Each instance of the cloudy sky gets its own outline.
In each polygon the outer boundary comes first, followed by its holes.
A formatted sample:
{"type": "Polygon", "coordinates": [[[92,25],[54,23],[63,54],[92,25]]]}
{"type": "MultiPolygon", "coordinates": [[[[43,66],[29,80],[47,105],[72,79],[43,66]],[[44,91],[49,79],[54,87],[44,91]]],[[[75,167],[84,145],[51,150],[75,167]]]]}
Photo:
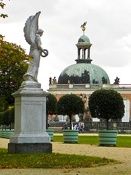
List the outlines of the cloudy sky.
{"type": "Polygon", "coordinates": [[[91,51],[91,59],[93,59],[92,64],[98,65],[104,69],[108,74],[110,78],[111,83],[115,83],[113,82],[117,75],[120,79],[120,84],[131,84],[131,15],[131,0],[47,0],[9,0],[11,1],[5,0],[6,5],[5,9],[1,12],[8,14],[9,18],[7,19],[0,19],[0,34],[5,35],[5,40],[11,42],[15,43],[19,45],[26,50],[27,53],[29,53],[29,46],[26,42],[24,37],[23,28],[28,17],[35,14],[36,12],[41,11],[39,22],[39,28],[44,29],[44,34],[42,37],[42,47],[49,50],[49,56],[45,58],[41,58],[41,62],[39,72],[38,79],[41,84],[43,89],[46,90],[48,89],[49,77],[54,77],[58,78],[63,69],[68,66],[75,63],[75,59],[77,59],[77,50],[76,45],[80,36],[82,35],[82,31],[80,26],[83,22],[87,21],[87,25],[85,34],[89,37],[92,44],[91,51]]]}

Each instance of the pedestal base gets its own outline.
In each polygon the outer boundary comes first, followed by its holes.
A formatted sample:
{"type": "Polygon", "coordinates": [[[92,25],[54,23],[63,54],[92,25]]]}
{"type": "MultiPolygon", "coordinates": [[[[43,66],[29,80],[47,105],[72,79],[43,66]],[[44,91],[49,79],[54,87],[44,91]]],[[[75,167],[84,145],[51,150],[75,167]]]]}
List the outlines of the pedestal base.
{"type": "Polygon", "coordinates": [[[8,153],[52,153],[52,144],[50,143],[9,143],[8,146],[8,153]]]}
{"type": "Polygon", "coordinates": [[[14,133],[11,137],[10,139],[10,143],[8,145],[8,152],[11,153],[51,153],[52,151],[52,145],[50,142],[50,137],[46,131],[46,97],[48,93],[42,90],[40,84],[36,82],[30,81],[24,81],[18,91],[12,94],[15,98],[15,129],[14,133]]]}

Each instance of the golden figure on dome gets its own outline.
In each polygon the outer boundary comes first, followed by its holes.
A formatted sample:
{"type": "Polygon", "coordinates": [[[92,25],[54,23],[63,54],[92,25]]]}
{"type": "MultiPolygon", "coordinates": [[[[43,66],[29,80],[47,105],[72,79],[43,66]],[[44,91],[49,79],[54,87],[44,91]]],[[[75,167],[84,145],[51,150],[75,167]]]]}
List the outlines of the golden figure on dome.
{"type": "Polygon", "coordinates": [[[83,32],[83,34],[86,29],[86,27],[85,27],[87,23],[88,22],[84,22],[81,26],[83,32]]]}

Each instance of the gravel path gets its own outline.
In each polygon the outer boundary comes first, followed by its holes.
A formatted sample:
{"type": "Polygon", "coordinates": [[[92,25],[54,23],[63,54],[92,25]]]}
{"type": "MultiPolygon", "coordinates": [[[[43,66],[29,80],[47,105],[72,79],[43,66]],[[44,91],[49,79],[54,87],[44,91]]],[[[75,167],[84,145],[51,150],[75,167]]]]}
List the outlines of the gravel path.
{"type": "MultiPolygon", "coordinates": [[[[91,168],[84,168],[66,169],[1,169],[0,171],[0,175],[115,175],[131,175],[131,148],[125,148],[109,147],[105,147],[93,146],[85,144],[66,144],[54,142],[52,144],[53,148],[53,152],[58,153],[78,154],[102,157],[110,158],[118,160],[123,163],[119,164],[111,165],[109,165],[91,168]]],[[[0,139],[0,147],[4,148],[8,148],[7,147],[9,140],[7,139],[0,139]]]]}

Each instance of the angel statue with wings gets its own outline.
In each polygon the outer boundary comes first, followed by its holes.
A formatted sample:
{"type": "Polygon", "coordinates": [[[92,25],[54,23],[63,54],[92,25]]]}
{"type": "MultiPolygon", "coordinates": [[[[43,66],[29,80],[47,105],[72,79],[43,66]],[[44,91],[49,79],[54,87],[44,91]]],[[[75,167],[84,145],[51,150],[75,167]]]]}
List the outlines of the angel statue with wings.
{"type": "Polygon", "coordinates": [[[28,69],[26,73],[23,77],[25,81],[36,81],[37,83],[37,77],[39,68],[40,60],[40,56],[45,57],[48,55],[48,50],[42,48],[41,45],[41,38],[40,38],[43,34],[44,31],[43,30],[38,28],[38,19],[41,12],[39,12],[34,15],[35,16],[30,16],[27,20],[25,24],[24,31],[24,33],[25,39],[30,46],[30,51],[29,56],[31,57],[30,62],[28,69]]]}

